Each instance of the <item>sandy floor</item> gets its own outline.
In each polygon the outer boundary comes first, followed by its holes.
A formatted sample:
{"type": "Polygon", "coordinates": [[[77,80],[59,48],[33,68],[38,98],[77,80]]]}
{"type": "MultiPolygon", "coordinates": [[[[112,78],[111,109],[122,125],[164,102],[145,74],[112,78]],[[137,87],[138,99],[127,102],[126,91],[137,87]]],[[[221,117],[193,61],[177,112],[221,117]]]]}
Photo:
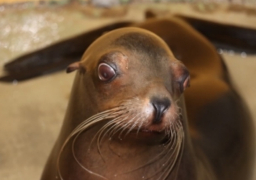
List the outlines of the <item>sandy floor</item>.
{"type": "MultiPolygon", "coordinates": [[[[74,75],[75,74],[66,74],[63,72],[59,72],[53,74],[33,79],[22,83],[4,84],[0,84],[0,153],[0,176],[2,180],[14,180],[21,179],[32,180],[39,179],[43,166],[57,136],[64,116],[74,75]]],[[[223,55],[229,70],[235,86],[241,95],[245,100],[255,120],[256,118],[256,84],[254,79],[256,66],[256,56],[246,57],[227,53],[223,55]]],[[[256,26],[256,16],[250,16],[244,12],[238,12],[226,13],[222,8],[217,12],[205,15],[203,12],[199,12],[189,6],[184,6],[176,5],[176,8],[171,7],[173,12],[178,11],[185,14],[192,14],[196,16],[202,16],[209,18],[236,23],[246,26],[256,26]],[[223,18],[224,14],[226,18],[223,18]]],[[[69,36],[101,25],[121,18],[99,19],[84,18],[80,15],[75,15],[77,22],[86,22],[86,26],[79,26],[77,32],[72,32],[69,36]]],[[[45,46],[39,43],[38,47],[31,43],[30,48],[23,51],[16,47],[12,53],[5,52],[13,46],[5,47],[1,46],[1,42],[9,42],[6,40],[2,40],[0,34],[0,54],[5,54],[4,58],[0,57],[1,66],[12,58],[21,54],[25,51],[30,51],[32,47],[37,48],[45,46]]],[[[142,11],[144,7],[132,8],[134,13],[128,12],[127,16],[122,18],[142,20],[143,18],[142,11]]],[[[64,34],[51,41],[55,41],[69,35],[64,34]]]]}

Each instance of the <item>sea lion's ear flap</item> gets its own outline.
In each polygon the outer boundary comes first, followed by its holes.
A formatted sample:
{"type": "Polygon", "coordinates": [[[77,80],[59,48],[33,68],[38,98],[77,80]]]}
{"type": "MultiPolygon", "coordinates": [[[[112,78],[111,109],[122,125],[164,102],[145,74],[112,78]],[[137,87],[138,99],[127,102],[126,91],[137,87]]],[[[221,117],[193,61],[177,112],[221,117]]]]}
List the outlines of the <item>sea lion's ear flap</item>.
{"type": "Polygon", "coordinates": [[[75,62],[71,64],[67,67],[66,72],[69,73],[81,68],[81,66],[80,62],[75,62]]]}

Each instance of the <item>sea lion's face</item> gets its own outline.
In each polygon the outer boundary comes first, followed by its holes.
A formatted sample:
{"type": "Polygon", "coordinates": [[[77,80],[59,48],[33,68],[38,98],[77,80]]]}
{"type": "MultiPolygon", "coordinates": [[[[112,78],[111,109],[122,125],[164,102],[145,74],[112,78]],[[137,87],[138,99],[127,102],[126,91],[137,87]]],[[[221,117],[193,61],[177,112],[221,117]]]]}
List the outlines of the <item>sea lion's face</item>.
{"type": "Polygon", "coordinates": [[[107,38],[108,42],[106,44],[106,37],[92,45],[84,56],[81,65],[86,71],[86,75],[93,83],[93,93],[87,92],[85,93],[94,94],[93,102],[94,101],[101,106],[97,107],[99,112],[105,111],[117,107],[123,107],[122,118],[117,119],[114,124],[118,124],[115,133],[121,132],[125,132],[131,136],[135,135],[136,139],[146,140],[150,136],[156,137],[157,141],[162,141],[166,134],[170,133],[175,126],[180,123],[180,111],[177,102],[181,94],[189,84],[189,73],[183,64],[174,57],[166,45],[158,38],[148,33],[136,32],[128,32],[112,37],[110,33],[111,40],[107,38]],[[97,48],[97,54],[95,51],[97,48]]]}

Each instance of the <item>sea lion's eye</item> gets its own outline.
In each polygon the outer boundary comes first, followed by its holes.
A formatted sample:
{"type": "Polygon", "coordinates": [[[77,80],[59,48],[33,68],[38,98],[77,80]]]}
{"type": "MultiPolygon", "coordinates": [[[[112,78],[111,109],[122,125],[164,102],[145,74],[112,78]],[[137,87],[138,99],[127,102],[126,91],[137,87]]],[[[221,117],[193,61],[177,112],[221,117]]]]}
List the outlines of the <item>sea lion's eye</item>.
{"type": "Polygon", "coordinates": [[[98,67],[98,75],[99,79],[103,81],[107,81],[111,80],[116,76],[116,72],[113,67],[112,67],[109,65],[105,63],[100,63],[98,67]]]}
{"type": "Polygon", "coordinates": [[[174,75],[176,82],[177,87],[176,85],[176,87],[179,93],[183,93],[185,90],[186,89],[190,86],[190,74],[186,67],[184,66],[179,66],[179,68],[176,68],[176,72],[175,70],[174,75]]]}

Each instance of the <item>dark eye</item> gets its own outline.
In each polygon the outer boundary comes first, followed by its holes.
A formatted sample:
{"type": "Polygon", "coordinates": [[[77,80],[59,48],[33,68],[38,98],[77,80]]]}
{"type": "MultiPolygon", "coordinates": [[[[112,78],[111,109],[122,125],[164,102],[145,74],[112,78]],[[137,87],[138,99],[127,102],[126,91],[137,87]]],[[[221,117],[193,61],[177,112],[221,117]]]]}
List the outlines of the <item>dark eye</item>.
{"type": "Polygon", "coordinates": [[[109,65],[105,63],[100,63],[98,67],[98,73],[99,79],[103,81],[107,81],[111,80],[116,76],[116,72],[115,72],[114,68],[109,65]]]}

